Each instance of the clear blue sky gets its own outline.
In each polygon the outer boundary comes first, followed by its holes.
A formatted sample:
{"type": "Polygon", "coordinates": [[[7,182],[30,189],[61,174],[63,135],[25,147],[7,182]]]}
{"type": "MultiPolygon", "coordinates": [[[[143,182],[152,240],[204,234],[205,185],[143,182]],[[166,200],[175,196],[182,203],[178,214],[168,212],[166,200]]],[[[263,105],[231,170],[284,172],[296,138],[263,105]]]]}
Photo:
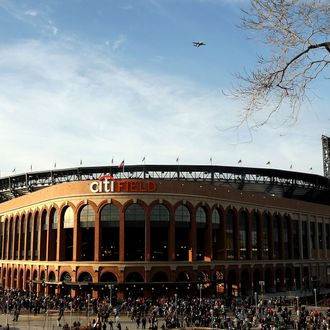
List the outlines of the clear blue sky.
{"type": "Polygon", "coordinates": [[[53,168],[55,161],[58,168],[79,166],[80,160],[86,166],[110,164],[113,158],[116,165],[124,159],[126,164],[140,164],[144,156],[147,164],[174,164],[178,156],[181,164],[209,164],[211,157],[214,165],[237,165],[240,158],[243,166],[265,167],[269,160],[273,168],[288,169],[292,164],[293,170],[322,174],[321,134],[330,134],[328,81],[321,80],[313,85],[312,102],[302,107],[300,119],[294,127],[267,125],[250,135],[246,130],[226,130],[238,122],[241,106],[222,94],[237,82],[233,74],[255,67],[257,54],[266,54],[268,49],[256,39],[248,39],[248,33],[238,27],[241,14],[240,9],[248,3],[244,0],[30,0],[0,0],[0,151],[0,169],[2,177],[12,174],[13,169],[18,173],[34,170],[47,170],[53,168]],[[205,41],[206,46],[194,48],[192,42],[205,41]]]}

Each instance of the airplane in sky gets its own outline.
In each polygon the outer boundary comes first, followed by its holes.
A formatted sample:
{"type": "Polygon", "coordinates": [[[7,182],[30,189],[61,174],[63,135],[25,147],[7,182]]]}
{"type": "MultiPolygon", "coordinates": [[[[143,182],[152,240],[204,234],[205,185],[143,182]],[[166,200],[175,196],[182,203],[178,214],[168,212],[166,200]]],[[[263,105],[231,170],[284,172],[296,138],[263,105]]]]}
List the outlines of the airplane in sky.
{"type": "Polygon", "coordinates": [[[191,43],[193,44],[193,46],[197,47],[198,49],[198,47],[206,45],[204,42],[200,41],[195,41],[191,43]]]}

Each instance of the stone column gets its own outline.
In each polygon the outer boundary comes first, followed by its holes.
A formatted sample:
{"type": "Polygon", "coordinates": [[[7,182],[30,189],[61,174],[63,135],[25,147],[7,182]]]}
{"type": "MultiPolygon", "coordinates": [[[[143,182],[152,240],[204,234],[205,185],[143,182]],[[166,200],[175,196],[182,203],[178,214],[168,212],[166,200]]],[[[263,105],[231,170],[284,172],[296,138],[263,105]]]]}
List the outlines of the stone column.
{"type": "Polygon", "coordinates": [[[125,259],[125,215],[124,210],[121,206],[120,212],[119,227],[119,261],[124,261],[125,259]]]}
{"type": "Polygon", "coordinates": [[[145,211],[145,261],[150,261],[151,259],[150,243],[151,235],[151,214],[150,207],[147,206],[146,210],[145,211]]]}
{"type": "Polygon", "coordinates": [[[191,224],[189,233],[190,239],[190,244],[188,254],[188,261],[194,261],[196,260],[197,240],[197,236],[196,238],[197,233],[196,218],[196,209],[194,208],[193,210],[189,210],[190,212],[191,220],[190,218],[191,224]]]}
{"type": "Polygon", "coordinates": [[[101,229],[100,212],[98,209],[95,213],[95,217],[94,244],[94,261],[98,261],[97,262],[101,260],[101,244],[102,240],[101,233],[101,229]]]}

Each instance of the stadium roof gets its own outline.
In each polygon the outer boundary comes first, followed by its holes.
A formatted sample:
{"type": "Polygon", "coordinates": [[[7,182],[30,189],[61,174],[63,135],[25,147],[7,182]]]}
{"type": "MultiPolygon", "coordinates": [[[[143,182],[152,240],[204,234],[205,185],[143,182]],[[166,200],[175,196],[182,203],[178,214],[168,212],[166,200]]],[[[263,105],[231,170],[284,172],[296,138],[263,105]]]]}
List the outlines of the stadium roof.
{"type": "Polygon", "coordinates": [[[313,203],[330,204],[330,180],[326,177],[313,174],[281,170],[277,170],[269,168],[256,168],[236,166],[192,165],[126,165],[121,168],[114,166],[80,167],[64,169],[56,169],[48,171],[31,172],[0,178],[0,203],[32,192],[46,187],[61,183],[68,182],[88,180],[97,180],[100,176],[111,173],[116,179],[148,179],[178,181],[205,182],[215,185],[225,185],[237,190],[256,192],[261,192],[277,196],[308,201],[313,203]]]}

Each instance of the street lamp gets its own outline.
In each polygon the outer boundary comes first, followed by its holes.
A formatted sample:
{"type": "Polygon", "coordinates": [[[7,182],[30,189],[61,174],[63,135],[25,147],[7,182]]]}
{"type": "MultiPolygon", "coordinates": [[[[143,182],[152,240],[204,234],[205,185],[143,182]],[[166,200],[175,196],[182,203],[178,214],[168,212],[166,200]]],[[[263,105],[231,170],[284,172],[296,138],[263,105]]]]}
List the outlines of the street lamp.
{"type": "Polygon", "coordinates": [[[110,284],[108,285],[109,291],[109,295],[110,309],[112,306],[112,290],[114,289],[114,285],[110,284]]]}
{"type": "Polygon", "coordinates": [[[317,290],[318,289],[314,288],[314,292],[315,304],[315,308],[317,308],[317,290]]]}
{"type": "Polygon", "coordinates": [[[211,318],[211,329],[213,330],[213,309],[210,310],[211,318]]]}
{"type": "Polygon", "coordinates": [[[255,301],[256,315],[257,315],[258,300],[257,297],[257,292],[254,292],[255,301]]]}
{"type": "Polygon", "coordinates": [[[199,299],[201,305],[202,302],[202,292],[203,284],[199,283],[198,282],[197,287],[199,291],[199,299]]]}
{"type": "Polygon", "coordinates": [[[177,319],[177,298],[178,294],[176,293],[174,294],[175,300],[175,319],[177,319]]]}
{"type": "Polygon", "coordinates": [[[89,326],[89,309],[90,299],[90,295],[88,292],[87,297],[87,323],[89,326]]]}
{"type": "Polygon", "coordinates": [[[71,300],[69,304],[70,310],[70,330],[72,329],[72,302],[71,300]]]}
{"type": "Polygon", "coordinates": [[[297,306],[297,312],[299,309],[299,296],[296,296],[297,306]]]}
{"type": "Polygon", "coordinates": [[[265,281],[261,280],[263,281],[259,281],[259,284],[261,288],[261,295],[262,295],[261,299],[263,300],[264,291],[265,281]]]}

